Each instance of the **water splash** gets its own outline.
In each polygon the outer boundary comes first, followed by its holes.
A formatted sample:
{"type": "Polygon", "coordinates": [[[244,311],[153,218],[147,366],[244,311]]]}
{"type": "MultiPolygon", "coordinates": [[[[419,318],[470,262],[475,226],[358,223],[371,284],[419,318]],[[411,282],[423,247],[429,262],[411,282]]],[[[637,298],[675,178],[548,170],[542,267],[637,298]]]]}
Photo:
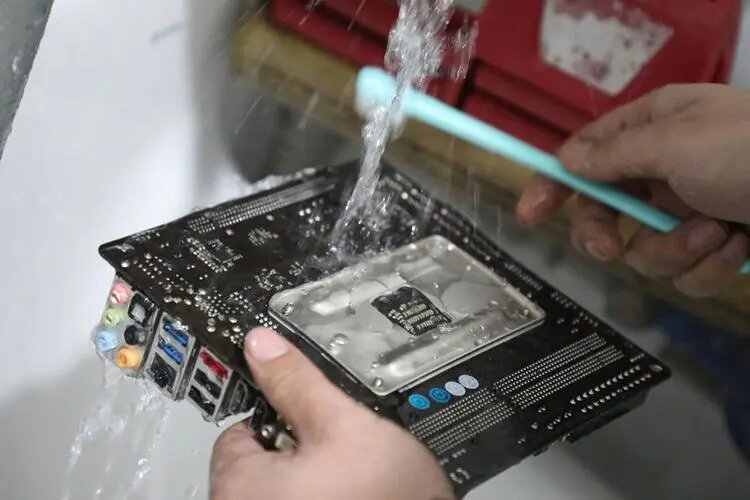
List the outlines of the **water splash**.
{"type": "Polygon", "coordinates": [[[62,487],[61,500],[75,498],[106,498],[125,499],[132,498],[138,492],[151,469],[151,458],[167,425],[169,413],[165,400],[154,386],[142,380],[135,380],[127,377],[112,364],[104,361],[104,380],[102,392],[98,400],[81,422],[71,445],[62,487]]]}
{"type": "Polygon", "coordinates": [[[374,234],[371,216],[376,213],[372,206],[383,201],[373,199],[379,176],[381,160],[390,137],[399,131],[399,125],[402,121],[402,107],[404,94],[409,87],[423,90],[431,78],[437,74],[443,60],[445,43],[444,32],[453,11],[452,0],[401,0],[397,20],[389,35],[385,64],[389,71],[395,73],[396,89],[392,102],[370,110],[363,129],[364,153],[359,177],[345,209],[332,234],[332,241],[339,243],[338,248],[345,251],[347,246],[340,243],[352,240],[351,235],[359,233],[374,234]]]}
{"type": "Polygon", "coordinates": [[[297,126],[297,130],[301,130],[305,129],[319,101],[319,94],[315,93],[309,100],[303,113],[299,121],[297,126]]]}
{"type": "Polygon", "coordinates": [[[452,43],[455,63],[451,70],[451,78],[458,80],[466,78],[469,68],[471,60],[475,51],[476,40],[478,35],[478,24],[475,22],[466,22],[463,26],[454,33],[452,43]]]}

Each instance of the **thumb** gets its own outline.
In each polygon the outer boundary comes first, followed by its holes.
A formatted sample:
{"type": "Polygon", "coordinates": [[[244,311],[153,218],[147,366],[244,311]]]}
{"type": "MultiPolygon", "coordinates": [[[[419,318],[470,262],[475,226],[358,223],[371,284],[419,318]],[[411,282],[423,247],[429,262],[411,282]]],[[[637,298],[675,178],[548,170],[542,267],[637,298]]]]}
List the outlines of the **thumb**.
{"type": "Polygon", "coordinates": [[[244,352],[246,360],[258,385],[271,404],[279,413],[286,423],[290,424],[301,441],[326,439],[339,416],[358,406],[329,381],[316,366],[283,337],[272,330],[264,328],[256,328],[246,336],[244,352]]]}

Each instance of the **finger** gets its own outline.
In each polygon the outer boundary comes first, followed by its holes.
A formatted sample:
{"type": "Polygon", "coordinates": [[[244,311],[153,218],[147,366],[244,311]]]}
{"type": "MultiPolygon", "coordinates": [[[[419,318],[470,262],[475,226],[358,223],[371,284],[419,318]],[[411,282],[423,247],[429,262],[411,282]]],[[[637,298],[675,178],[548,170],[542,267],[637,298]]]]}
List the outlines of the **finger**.
{"type": "Polygon", "coordinates": [[[559,153],[562,162],[573,171],[596,180],[609,181],[642,177],[647,173],[646,177],[662,178],[659,160],[669,159],[660,153],[669,153],[669,148],[684,138],[678,130],[680,122],[678,118],[694,104],[699,101],[705,90],[704,85],[667,85],[610,112],[584,127],[564,144],[559,153]]]}
{"type": "Polygon", "coordinates": [[[558,154],[564,165],[572,172],[590,179],[605,182],[612,182],[630,179],[656,179],[667,180],[672,159],[677,157],[680,150],[684,149],[685,123],[670,120],[627,129],[603,141],[593,142],[574,139],[566,143],[558,154]]]}
{"type": "Polygon", "coordinates": [[[211,460],[211,475],[220,474],[228,465],[243,459],[252,457],[256,455],[265,453],[264,449],[254,438],[253,433],[249,430],[247,419],[234,425],[223,432],[214,444],[211,460]]]}
{"type": "Polygon", "coordinates": [[[585,126],[576,133],[574,137],[575,139],[588,142],[596,142],[608,139],[620,132],[626,129],[644,125],[652,121],[648,100],[648,96],[644,96],[636,100],[621,106],[607,113],[585,126]]]}
{"type": "Polygon", "coordinates": [[[259,386],[272,405],[293,428],[302,442],[306,440],[321,440],[327,438],[339,417],[357,408],[356,404],[328,381],[326,377],[301,353],[285,339],[270,329],[258,328],[249,333],[245,342],[245,357],[259,386]]]}
{"type": "Polygon", "coordinates": [[[523,192],[516,208],[516,217],[520,225],[526,227],[530,227],[537,224],[546,218],[554,214],[566,201],[571,196],[572,192],[568,189],[541,175],[537,174],[523,192]]]}
{"type": "Polygon", "coordinates": [[[212,455],[210,469],[210,500],[224,500],[245,498],[249,490],[259,498],[286,498],[281,494],[285,485],[276,479],[288,473],[281,466],[288,457],[283,454],[265,451],[255,439],[246,419],[224,431],[215,443],[212,455]]]}
{"type": "Polygon", "coordinates": [[[578,205],[571,219],[571,240],[574,246],[581,252],[597,260],[604,261],[610,261],[619,258],[623,252],[623,242],[618,230],[618,215],[612,210],[588,198],[580,196],[578,200],[578,205]]]}
{"type": "Polygon", "coordinates": [[[650,195],[650,202],[654,207],[670,213],[684,219],[693,217],[697,212],[683,201],[665,181],[652,180],[647,183],[650,195]]]}
{"type": "Polygon", "coordinates": [[[578,139],[592,142],[596,142],[608,139],[625,129],[643,126],[649,123],[678,114],[697,100],[702,91],[699,85],[669,85],[653,91],[631,102],[621,106],[606,114],[582,128],[576,135],[578,139]]]}
{"type": "Polygon", "coordinates": [[[641,228],[629,243],[625,258],[628,263],[640,273],[650,277],[671,278],[683,273],[693,267],[697,262],[716,250],[724,243],[728,236],[728,229],[722,224],[703,215],[684,223],[672,232],[664,234],[655,232],[649,229],[641,228]]]}
{"type": "Polygon", "coordinates": [[[712,296],[717,294],[738,275],[738,271],[750,253],[750,240],[747,235],[735,232],[721,248],[698,263],[695,267],[673,280],[676,288],[686,295],[696,298],[702,298],[712,296]]]}

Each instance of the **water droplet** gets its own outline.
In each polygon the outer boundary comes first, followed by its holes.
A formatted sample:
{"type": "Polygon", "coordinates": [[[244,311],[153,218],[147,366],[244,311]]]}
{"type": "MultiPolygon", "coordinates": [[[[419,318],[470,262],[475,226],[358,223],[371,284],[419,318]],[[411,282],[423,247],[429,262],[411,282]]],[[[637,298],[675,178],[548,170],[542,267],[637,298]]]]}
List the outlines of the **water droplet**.
{"type": "Polygon", "coordinates": [[[233,324],[236,324],[238,322],[237,318],[230,316],[228,319],[229,322],[233,324]]]}
{"type": "Polygon", "coordinates": [[[342,333],[338,333],[333,336],[332,341],[332,342],[340,345],[344,345],[348,343],[349,339],[350,338],[346,335],[342,333]]]}
{"type": "Polygon", "coordinates": [[[281,313],[285,316],[292,314],[295,309],[295,305],[292,303],[286,303],[283,307],[281,311],[281,313]]]}
{"type": "Polygon", "coordinates": [[[374,379],[373,379],[372,383],[375,388],[379,388],[382,387],[383,383],[383,381],[381,378],[377,377],[374,379]]]}
{"type": "Polygon", "coordinates": [[[267,220],[269,221],[273,221],[274,219],[273,215],[269,214],[266,217],[267,220]]]}
{"type": "Polygon", "coordinates": [[[122,261],[120,265],[121,265],[122,268],[128,268],[130,266],[130,262],[127,260],[123,260],[125,261],[122,261]]]}
{"type": "Polygon", "coordinates": [[[216,331],[216,327],[212,325],[208,325],[206,329],[208,333],[214,333],[216,331]]]}
{"type": "Polygon", "coordinates": [[[230,228],[228,228],[225,230],[225,234],[229,236],[230,236],[234,235],[234,231],[230,228]]]}

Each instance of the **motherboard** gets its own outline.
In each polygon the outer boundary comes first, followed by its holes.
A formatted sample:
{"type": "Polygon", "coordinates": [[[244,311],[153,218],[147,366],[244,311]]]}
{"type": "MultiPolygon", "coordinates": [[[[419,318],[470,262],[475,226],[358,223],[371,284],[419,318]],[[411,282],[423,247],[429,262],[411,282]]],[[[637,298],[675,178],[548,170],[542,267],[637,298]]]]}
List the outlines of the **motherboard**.
{"type": "Polygon", "coordinates": [[[436,455],[459,495],[505,469],[559,441],[573,441],[642,403],[650,389],[670,376],[666,367],[520,264],[476,228],[470,220],[391,167],[384,166],[373,196],[374,207],[365,224],[339,235],[337,225],[357,177],[358,163],[340,166],[309,169],[264,190],[103,245],[99,253],[114,267],[116,275],[93,341],[99,353],[131,376],[149,378],[172,400],[187,399],[209,421],[218,422],[232,415],[249,414],[251,426],[267,448],[294,448],[295,434],[272,409],[256,386],[243,358],[244,335],[255,326],[271,327],[301,349],[338,387],[376,412],[407,429],[436,455]]]}

